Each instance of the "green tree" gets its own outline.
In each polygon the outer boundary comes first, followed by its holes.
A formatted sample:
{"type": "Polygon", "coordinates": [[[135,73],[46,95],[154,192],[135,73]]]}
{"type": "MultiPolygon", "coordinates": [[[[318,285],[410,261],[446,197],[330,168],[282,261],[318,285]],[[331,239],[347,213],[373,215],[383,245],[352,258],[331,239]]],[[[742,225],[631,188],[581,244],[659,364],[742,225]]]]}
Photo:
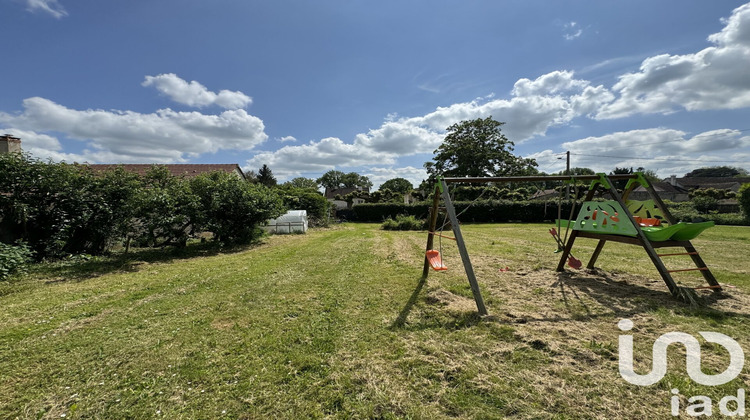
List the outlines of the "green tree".
{"type": "Polygon", "coordinates": [[[635,172],[641,172],[646,179],[651,183],[660,182],[661,180],[658,176],[654,170],[646,169],[643,167],[638,167],[635,172]]]}
{"type": "Polygon", "coordinates": [[[124,236],[132,227],[137,192],[141,189],[139,181],[133,175],[121,174],[117,170],[96,176],[86,165],[72,165],[61,163],[43,162],[22,154],[0,155],[0,240],[11,243],[21,239],[27,243],[38,259],[58,257],[72,253],[84,253],[99,254],[124,236]]]}
{"type": "Polygon", "coordinates": [[[412,183],[404,178],[397,177],[386,181],[379,187],[379,190],[391,190],[389,191],[403,194],[401,195],[411,192],[414,188],[412,183]]]}
{"type": "Polygon", "coordinates": [[[685,177],[725,177],[746,176],[748,175],[748,171],[742,168],[726,166],[714,166],[712,167],[705,167],[696,169],[686,174],[685,173],[685,177]]]}
{"type": "Polygon", "coordinates": [[[200,205],[201,214],[200,223],[209,231],[213,232],[215,240],[225,244],[247,243],[257,238],[260,234],[259,225],[269,219],[280,216],[285,211],[282,201],[274,189],[270,189],[261,184],[251,184],[240,180],[231,174],[220,172],[215,172],[194,177],[190,182],[191,189],[197,197],[200,205]]]}
{"type": "Polygon", "coordinates": [[[286,208],[290,210],[306,210],[310,225],[315,226],[326,225],[331,204],[317,189],[317,183],[315,189],[309,188],[296,188],[286,183],[275,190],[281,197],[286,208]]]}
{"type": "MultiPolygon", "coordinates": [[[[595,171],[589,168],[579,167],[575,167],[570,169],[569,174],[572,175],[596,175],[595,171]]],[[[559,172],[558,171],[557,175],[565,175],[566,171],[564,170],[559,172]]]]}
{"type": "Polygon", "coordinates": [[[355,172],[345,173],[335,170],[330,170],[317,179],[316,182],[329,190],[333,190],[343,188],[357,188],[366,189],[372,187],[372,183],[368,177],[360,175],[355,172]]]}
{"type": "Polygon", "coordinates": [[[743,211],[746,219],[750,220],[750,183],[746,183],[741,186],[738,192],[738,200],[743,211]]]}
{"type": "Polygon", "coordinates": [[[328,190],[333,190],[343,187],[342,178],[345,174],[343,172],[335,170],[330,170],[317,179],[316,182],[321,185],[328,190]]]}
{"type": "Polygon", "coordinates": [[[189,182],[182,178],[173,176],[165,166],[154,165],[144,176],[144,183],[146,187],[142,189],[139,199],[137,216],[141,224],[141,234],[139,238],[140,245],[155,246],[175,245],[180,247],[185,246],[189,237],[201,230],[204,216],[200,205],[199,198],[194,192],[189,182]]]}
{"type": "Polygon", "coordinates": [[[387,188],[383,188],[382,187],[377,191],[370,193],[366,200],[371,203],[403,203],[404,194],[400,192],[393,191],[387,188]]]}
{"type": "Polygon", "coordinates": [[[427,162],[423,165],[432,179],[437,175],[448,176],[465,176],[474,177],[524,175],[537,173],[535,160],[513,155],[514,143],[506,138],[501,129],[502,123],[489,118],[464,121],[447,127],[447,134],[443,142],[434,152],[433,162],[427,162]]]}
{"type": "MultiPolygon", "coordinates": [[[[619,168],[621,167],[616,167],[609,175],[622,175],[633,174],[634,172],[632,167],[629,168],[625,167],[619,168]]],[[[627,180],[617,180],[613,181],[615,188],[621,191],[624,189],[627,184],[627,180]]]]}
{"type": "Polygon", "coordinates": [[[277,181],[272,172],[270,168],[265,164],[259,169],[257,176],[257,183],[258,183],[267,187],[272,187],[277,185],[277,181]]]}
{"type": "Polygon", "coordinates": [[[284,187],[298,188],[307,189],[318,190],[318,183],[314,180],[309,178],[301,177],[297,177],[288,181],[283,184],[284,187]]]}
{"type": "Polygon", "coordinates": [[[341,180],[344,187],[351,188],[368,189],[372,187],[372,183],[367,176],[361,175],[355,172],[351,172],[344,175],[341,180]]]}

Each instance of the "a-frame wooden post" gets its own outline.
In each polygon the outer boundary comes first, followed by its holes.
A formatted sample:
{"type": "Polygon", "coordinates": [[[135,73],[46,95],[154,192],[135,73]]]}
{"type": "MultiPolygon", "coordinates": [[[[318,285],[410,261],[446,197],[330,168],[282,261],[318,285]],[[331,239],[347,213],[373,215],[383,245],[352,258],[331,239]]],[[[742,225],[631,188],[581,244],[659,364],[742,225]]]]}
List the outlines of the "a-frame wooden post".
{"type": "MultiPolygon", "coordinates": [[[[563,254],[556,271],[563,271],[565,262],[572,249],[575,238],[582,236],[600,240],[586,267],[592,269],[605,243],[609,240],[637,245],[641,245],[645,250],[670,291],[675,296],[679,294],[677,285],[661,259],[662,256],[673,255],[689,255],[705,279],[714,291],[721,291],[721,287],[698,253],[689,241],[665,241],[652,244],[646,236],[638,223],[633,223],[636,231],[636,238],[624,237],[615,235],[579,233],[578,229],[574,230],[565,246],[563,254]],[[661,255],[656,252],[655,247],[681,246],[687,252],[678,254],[665,254],[661,255]]],[[[632,179],[621,196],[609,178],[601,173],[600,180],[593,182],[585,201],[590,201],[593,197],[593,192],[598,184],[608,190],[613,199],[621,206],[628,220],[634,220],[633,216],[625,202],[626,198],[638,183],[643,185],[656,205],[670,224],[674,226],[675,220],[648,180],[639,175],[637,179],[632,179]]],[[[673,270],[674,271],[688,271],[697,269],[673,270]]]]}
{"type": "MultiPolygon", "coordinates": [[[[448,189],[446,182],[443,178],[439,178],[437,182],[430,219],[429,231],[427,245],[427,250],[432,249],[437,219],[439,200],[439,193],[442,198],[448,215],[466,274],[469,282],[479,315],[483,316],[488,314],[479,287],[461,231],[460,226],[448,189]]],[[[429,272],[429,264],[425,256],[425,265],[423,271],[423,277],[427,276],[429,272]]]]}

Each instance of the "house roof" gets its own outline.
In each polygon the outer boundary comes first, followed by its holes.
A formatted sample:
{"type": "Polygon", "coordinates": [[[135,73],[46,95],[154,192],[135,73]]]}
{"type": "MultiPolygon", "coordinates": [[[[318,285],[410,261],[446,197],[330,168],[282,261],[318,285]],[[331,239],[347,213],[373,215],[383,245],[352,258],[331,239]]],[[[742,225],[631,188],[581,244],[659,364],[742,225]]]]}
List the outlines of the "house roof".
{"type": "MultiPolygon", "coordinates": [[[[651,184],[657,193],[688,193],[687,189],[684,188],[679,185],[676,186],[671,184],[668,182],[655,182],[651,184]]],[[[646,191],[645,187],[639,186],[633,190],[636,191],[646,191]]]]}
{"type": "MultiPolygon", "coordinates": [[[[167,168],[172,175],[183,177],[194,177],[203,174],[214,172],[238,173],[244,179],[244,174],[238,164],[234,164],[158,164],[155,166],[162,166],[167,168]]],[[[88,164],[87,166],[96,171],[101,172],[119,167],[121,167],[125,170],[140,175],[145,175],[155,164],[88,164]]]]}

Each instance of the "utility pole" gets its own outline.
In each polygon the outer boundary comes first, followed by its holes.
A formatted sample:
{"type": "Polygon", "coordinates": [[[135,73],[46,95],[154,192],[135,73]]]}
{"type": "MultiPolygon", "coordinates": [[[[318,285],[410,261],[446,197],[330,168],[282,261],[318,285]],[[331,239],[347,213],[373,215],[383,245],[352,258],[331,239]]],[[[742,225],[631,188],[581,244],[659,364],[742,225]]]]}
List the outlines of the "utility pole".
{"type": "MultiPolygon", "coordinates": [[[[566,169],[564,173],[564,175],[570,175],[570,151],[566,151],[566,169]]],[[[569,200],[570,196],[570,184],[566,184],[566,200],[569,200]]],[[[558,160],[562,159],[561,157],[557,157],[558,160]]]]}

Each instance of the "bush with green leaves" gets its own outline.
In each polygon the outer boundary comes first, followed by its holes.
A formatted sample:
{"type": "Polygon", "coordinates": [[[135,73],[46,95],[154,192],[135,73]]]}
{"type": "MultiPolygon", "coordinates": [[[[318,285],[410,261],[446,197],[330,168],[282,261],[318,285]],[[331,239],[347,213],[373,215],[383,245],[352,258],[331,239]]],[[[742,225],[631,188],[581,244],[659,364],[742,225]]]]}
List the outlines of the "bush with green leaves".
{"type": "Polygon", "coordinates": [[[397,215],[395,219],[389,217],[382,225],[382,229],[387,230],[398,230],[402,231],[411,230],[422,230],[426,229],[426,221],[419,219],[412,215],[397,215]]]}
{"type": "Polygon", "coordinates": [[[192,190],[190,182],[182,178],[173,176],[165,166],[153,166],[143,178],[144,188],[138,193],[136,214],[138,228],[135,234],[138,244],[144,246],[162,246],[169,245],[184,246],[189,238],[200,231],[201,205],[199,198],[192,190]]]}
{"type": "Polygon", "coordinates": [[[216,240],[225,244],[237,244],[248,243],[260,236],[261,232],[259,228],[260,224],[270,219],[282,215],[285,210],[281,199],[275,190],[260,184],[247,183],[228,173],[215,172],[193,178],[190,182],[190,187],[198,200],[199,210],[198,222],[204,229],[213,233],[216,240]]]}
{"type": "Polygon", "coordinates": [[[31,260],[32,254],[31,250],[27,245],[20,243],[16,245],[11,245],[0,242],[0,281],[4,281],[9,279],[11,275],[23,271],[27,263],[31,260]]]}
{"type": "Polygon", "coordinates": [[[695,208],[698,212],[703,214],[707,214],[712,211],[716,211],[718,208],[718,200],[710,196],[705,195],[703,196],[697,196],[692,199],[695,208]]]}
{"type": "Polygon", "coordinates": [[[101,253],[114,241],[119,238],[132,218],[132,201],[139,186],[136,179],[112,175],[96,176],[88,166],[46,162],[20,154],[0,156],[0,190],[0,229],[3,233],[0,239],[6,242],[24,240],[34,252],[37,259],[61,257],[73,253],[101,253]]]}
{"type": "Polygon", "coordinates": [[[317,189],[307,188],[299,188],[286,184],[284,184],[276,190],[281,197],[286,208],[290,210],[306,210],[308,217],[310,226],[324,226],[327,222],[331,204],[317,189]]]}
{"type": "Polygon", "coordinates": [[[737,196],[741,207],[746,219],[750,220],[750,183],[742,185],[738,192],[737,196]]]}

